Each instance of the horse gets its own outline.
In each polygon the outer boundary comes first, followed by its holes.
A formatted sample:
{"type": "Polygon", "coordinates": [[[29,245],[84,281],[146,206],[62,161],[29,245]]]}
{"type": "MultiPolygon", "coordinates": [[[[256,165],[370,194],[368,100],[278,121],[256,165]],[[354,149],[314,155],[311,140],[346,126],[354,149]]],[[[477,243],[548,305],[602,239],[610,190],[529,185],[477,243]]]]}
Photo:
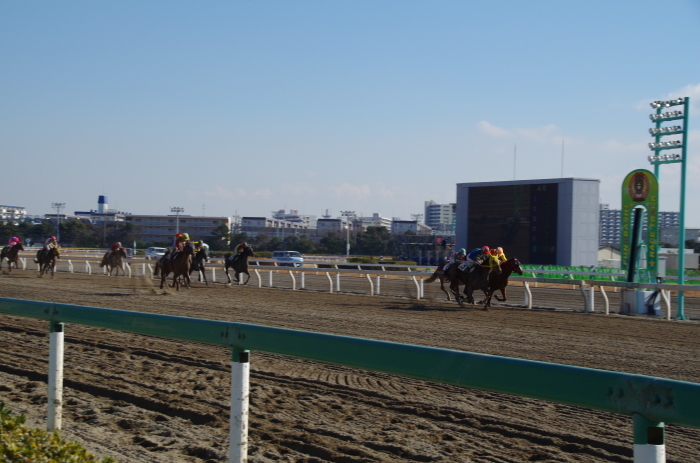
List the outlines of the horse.
{"type": "Polygon", "coordinates": [[[37,252],[37,257],[34,262],[39,264],[39,278],[50,271],[52,278],[55,276],[56,259],[60,258],[60,252],[57,246],[47,250],[43,249],[37,252]]]}
{"type": "MultiPolygon", "coordinates": [[[[445,282],[452,283],[449,277],[445,274],[444,267],[450,261],[445,260],[440,263],[435,271],[429,278],[424,281],[427,283],[431,283],[437,279],[441,280],[440,281],[440,287],[443,292],[447,295],[447,300],[450,301],[451,299],[450,293],[445,289],[444,284],[445,282]]],[[[457,281],[457,296],[459,292],[459,281],[457,281]]]]}
{"type": "Polygon", "coordinates": [[[108,276],[112,277],[112,271],[116,268],[116,272],[115,276],[119,276],[118,275],[120,268],[124,276],[126,277],[125,264],[122,260],[127,258],[126,250],[123,248],[121,248],[116,251],[110,251],[106,252],[100,264],[101,268],[106,266],[107,270],[108,276]]]}
{"type": "MultiPolygon", "coordinates": [[[[489,276],[489,293],[495,297],[500,302],[504,302],[507,300],[506,293],[506,288],[508,284],[508,277],[514,272],[522,276],[524,273],[520,266],[520,263],[516,257],[505,261],[500,264],[501,272],[500,274],[492,272],[489,276]],[[494,293],[499,289],[504,299],[501,299],[494,293]]],[[[486,297],[490,296],[485,290],[486,297]]]]}
{"type": "MultiPolygon", "coordinates": [[[[488,256],[484,262],[475,266],[471,269],[466,269],[465,264],[460,264],[457,268],[456,276],[455,280],[459,280],[465,287],[463,291],[469,304],[474,304],[473,292],[476,290],[484,290],[486,296],[484,310],[488,310],[491,302],[491,298],[492,294],[489,287],[490,276],[492,272],[499,275],[502,273],[499,261],[495,256],[488,256]]],[[[457,297],[457,301],[462,305],[462,298],[457,297]]]]}
{"type": "Polygon", "coordinates": [[[235,273],[234,277],[237,283],[241,284],[240,275],[242,274],[246,274],[248,279],[242,284],[246,285],[250,277],[248,270],[248,258],[254,255],[254,249],[247,243],[243,243],[242,251],[235,254],[228,253],[224,255],[225,272],[228,278],[228,283],[231,284],[232,282],[229,272],[229,268],[232,267],[235,273]]]}
{"type": "Polygon", "coordinates": [[[12,268],[13,263],[17,269],[18,253],[24,249],[21,243],[16,243],[13,247],[8,246],[4,247],[0,253],[0,269],[2,266],[2,260],[7,258],[8,262],[8,273],[10,273],[12,268]]]}
{"type": "Polygon", "coordinates": [[[161,280],[160,289],[163,289],[167,276],[173,272],[173,285],[179,292],[180,285],[178,278],[183,275],[186,287],[190,288],[191,281],[189,276],[192,259],[194,252],[194,245],[190,242],[187,243],[182,251],[177,252],[166,255],[160,258],[156,266],[156,276],[160,268],[161,280]]]}
{"type": "Polygon", "coordinates": [[[190,270],[190,274],[194,271],[199,271],[198,281],[201,281],[203,278],[206,285],[208,285],[205,272],[204,263],[208,263],[209,259],[205,249],[201,248],[193,257],[191,266],[190,270]]]}

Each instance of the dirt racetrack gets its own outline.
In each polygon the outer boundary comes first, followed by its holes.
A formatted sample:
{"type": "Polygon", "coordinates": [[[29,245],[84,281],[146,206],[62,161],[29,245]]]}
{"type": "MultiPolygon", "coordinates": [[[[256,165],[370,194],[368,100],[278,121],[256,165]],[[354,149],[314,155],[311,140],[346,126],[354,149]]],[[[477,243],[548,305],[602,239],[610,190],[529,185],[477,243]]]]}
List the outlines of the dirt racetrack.
{"type": "MultiPolygon", "coordinates": [[[[573,290],[540,290],[535,295],[545,309],[526,310],[513,305],[495,305],[489,312],[461,308],[444,300],[434,285],[426,301],[394,296],[373,296],[251,287],[194,284],[192,290],[160,291],[151,280],[59,273],[55,279],[37,278],[35,272],[16,272],[0,275],[0,296],[250,323],[415,344],[700,382],[700,325],[695,321],[666,321],[644,317],[582,313],[581,293],[573,290]]],[[[628,417],[500,394],[438,384],[253,352],[251,358],[250,462],[260,462],[632,462],[632,420],[628,417]]],[[[77,440],[98,456],[112,456],[122,463],[227,461],[230,374],[228,349],[70,325],[66,327],[63,437],[77,440]]],[[[0,315],[0,397],[13,411],[26,414],[30,425],[45,427],[48,332],[47,322],[0,315]]],[[[669,462],[700,461],[700,430],[668,425],[667,430],[667,457],[669,462]]],[[[700,307],[696,298],[688,298],[689,307],[700,307]]]]}

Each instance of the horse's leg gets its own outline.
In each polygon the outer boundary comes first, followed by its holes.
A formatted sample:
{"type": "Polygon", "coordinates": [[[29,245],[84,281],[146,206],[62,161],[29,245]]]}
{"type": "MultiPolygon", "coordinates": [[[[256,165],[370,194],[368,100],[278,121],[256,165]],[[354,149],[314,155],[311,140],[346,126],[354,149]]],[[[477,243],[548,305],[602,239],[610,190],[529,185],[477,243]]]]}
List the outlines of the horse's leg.
{"type": "Polygon", "coordinates": [[[441,290],[446,294],[448,302],[449,301],[451,301],[451,298],[449,292],[445,289],[444,284],[444,278],[440,278],[441,290]]]}
{"type": "Polygon", "coordinates": [[[229,273],[229,268],[228,261],[225,265],[225,272],[228,279],[228,284],[231,285],[232,281],[230,276],[229,273]]]}
{"type": "Polygon", "coordinates": [[[242,272],[244,273],[248,276],[247,277],[244,283],[242,284],[247,285],[248,282],[250,278],[250,273],[249,275],[248,271],[244,271],[246,272],[242,272]]]}

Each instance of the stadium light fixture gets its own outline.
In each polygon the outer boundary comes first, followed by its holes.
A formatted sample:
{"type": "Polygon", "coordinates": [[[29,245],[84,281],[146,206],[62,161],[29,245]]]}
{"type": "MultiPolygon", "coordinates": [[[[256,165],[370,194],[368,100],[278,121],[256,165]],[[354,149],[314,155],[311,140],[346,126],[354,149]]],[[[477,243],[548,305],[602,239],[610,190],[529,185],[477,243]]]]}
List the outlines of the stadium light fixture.
{"type": "MultiPolygon", "coordinates": [[[[681,163],[681,169],[679,225],[678,240],[679,245],[678,260],[678,276],[677,283],[683,286],[685,277],[685,207],[687,164],[688,118],[690,103],[690,97],[680,97],[666,101],[654,101],[650,105],[657,112],[649,116],[655,127],[648,130],[655,141],[648,144],[650,150],[654,151],[653,155],[648,156],[648,160],[654,167],[654,173],[660,184],[660,164],[681,163]],[[660,138],[669,135],[681,135],[682,140],[678,140],[662,142],[660,138]],[[683,125],[661,127],[662,122],[682,120],[683,125]],[[663,108],[666,108],[683,105],[683,111],[675,110],[662,113],[663,108]],[[680,149],[680,152],[659,154],[661,150],[680,149]]],[[[684,312],[684,292],[678,290],[676,319],[681,320],[686,320],[684,312]]]]}
{"type": "Polygon", "coordinates": [[[57,218],[57,231],[56,235],[57,239],[57,242],[60,243],[60,211],[65,207],[65,203],[54,202],[53,204],[52,202],[52,208],[56,210],[57,214],[56,216],[57,218]]]}
{"type": "Polygon", "coordinates": [[[176,214],[176,234],[179,233],[179,214],[183,213],[185,208],[181,207],[171,207],[171,212],[176,214]]]}

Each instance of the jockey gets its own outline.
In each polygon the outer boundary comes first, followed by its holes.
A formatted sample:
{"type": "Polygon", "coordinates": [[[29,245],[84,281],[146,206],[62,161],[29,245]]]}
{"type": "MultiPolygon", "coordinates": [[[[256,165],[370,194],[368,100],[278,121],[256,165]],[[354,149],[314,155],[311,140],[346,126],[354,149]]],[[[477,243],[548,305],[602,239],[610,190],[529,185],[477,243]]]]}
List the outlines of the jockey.
{"type": "Polygon", "coordinates": [[[17,237],[11,237],[8,243],[8,247],[10,247],[10,248],[19,243],[20,243],[20,239],[17,237]]]}
{"type": "Polygon", "coordinates": [[[505,262],[507,259],[505,255],[502,247],[497,247],[497,248],[490,250],[492,251],[492,255],[495,255],[500,262],[505,262]],[[494,249],[497,252],[493,253],[494,249]]]}
{"type": "Polygon", "coordinates": [[[52,249],[58,246],[57,240],[55,236],[52,236],[48,238],[44,244],[43,248],[41,250],[37,251],[37,262],[40,260],[42,255],[47,256],[51,249],[52,249]]]}
{"type": "Polygon", "coordinates": [[[473,267],[477,264],[481,264],[485,258],[489,257],[490,251],[489,246],[482,246],[484,247],[474,249],[466,256],[466,260],[468,264],[467,267],[471,269],[473,267]]]}
{"type": "Polygon", "coordinates": [[[463,247],[457,251],[455,251],[450,255],[448,259],[448,263],[443,267],[443,270],[450,281],[454,279],[455,272],[456,266],[451,265],[455,263],[459,264],[466,259],[466,251],[463,247]]]}
{"type": "Polygon", "coordinates": [[[236,253],[239,254],[243,253],[245,248],[245,243],[241,243],[237,245],[235,249],[236,249],[236,253]]]}
{"type": "Polygon", "coordinates": [[[166,253],[164,257],[172,257],[175,252],[183,250],[188,242],[190,242],[190,236],[186,233],[180,232],[175,235],[173,241],[173,245],[170,251],[166,253]]]}
{"type": "Polygon", "coordinates": [[[123,248],[121,243],[120,242],[116,242],[111,245],[111,251],[114,252],[115,252],[123,248]]]}

